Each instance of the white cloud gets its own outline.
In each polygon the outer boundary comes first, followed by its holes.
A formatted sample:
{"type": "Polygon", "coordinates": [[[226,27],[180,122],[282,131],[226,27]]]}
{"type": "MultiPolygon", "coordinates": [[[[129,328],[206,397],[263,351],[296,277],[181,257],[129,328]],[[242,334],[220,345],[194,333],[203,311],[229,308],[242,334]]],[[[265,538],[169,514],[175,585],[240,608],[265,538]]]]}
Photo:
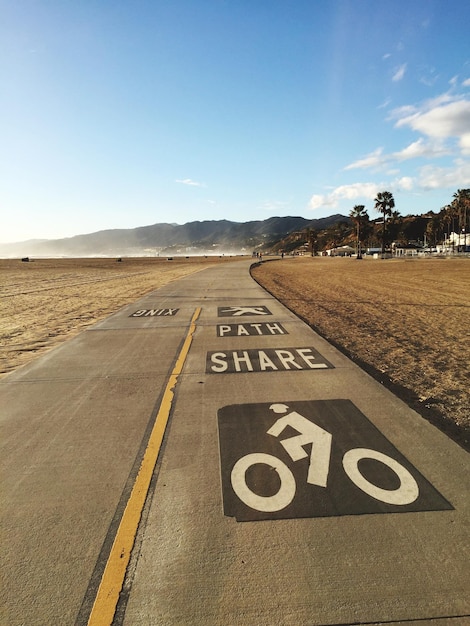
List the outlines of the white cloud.
{"type": "Polygon", "coordinates": [[[403,79],[404,76],[406,71],[407,65],[407,63],[404,63],[396,69],[394,74],[392,78],[392,81],[397,82],[403,79]]]}
{"type": "Polygon", "coordinates": [[[462,86],[466,87],[470,87],[470,78],[468,79],[467,79],[462,82],[462,86]]]}
{"type": "Polygon", "coordinates": [[[206,186],[204,184],[196,181],[194,181],[188,178],[189,179],[179,179],[175,180],[175,182],[186,185],[191,186],[202,187],[206,186]]]}
{"type": "Polygon", "coordinates": [[[422,156],[426,154],[426,148],[424,142],[422,138],[421,138],[406,147],[402,150],[394,153],[395,158],[399,160],[405,160],[415,158],[422,156]]]}
{"type": "Polygon", "coordinates": [[[470,155],[470,133],[466,133],[461,136],[459,142],[463,155],[470,155]]]}
{"type": "Polygon", "coordinates": [[[392,99],[388,98],[382,102],[377,108],[380,109],[387,108],[391,101],[391,100],[392,99]]]}
{"type": "Polygon", "coordinates": [[[309,203],[309,207],[314,210],[319,208],[328,206],[333,207],[337,207],[342,199],[354,200],[360,198],[373,199],[382,188],[382,184],[368,182],[366,183],[352,183],[354,184],[340,186],[334,189],[331,193],[323,195],[316,194],[312,196],[309,203]]]}
{"type": "MultiPolygon", "coordinates": [[[[316,209],[322,207],[339,207],[345,200],[352,201],[373,199],[380,190],[388,189],[394,193],[413,193],[439,189],[449,190],[468,187],[470,183],[470,161],[467,157],[470,153],[470,100],[467,96],[452,89],[447,92],[415,105],[408,105],[391,110],[388,120],[394,122],[395,128],[408,128],[419,133],[420,137],[400,150],[386,154],[382,146],[346,166],[344,170],[365,169],[380,170],[385,181],[378,183],[367,182],[340,186],[323,195],[315,194],[310,198],[310,209],[316,209]],[[456,146],[460,149],[461,157],[445,165],[426,165],[413,172],[412,176],[406,172],[402,173],[395,167],[403,162],[414,159],[435,159],[457,154],[456,146]]],[[[457,83],[457,76],[451,81],[454,87],[457,83]]],[[[470,79],[466,79],[464,84],[470,87],[470,79]]]]}
{"type": "MultiPolygon", "coordinates": [[[[390,113],[389,120],[395,120],[395,128],[408,127],[434,140],[427,143],[419,140],[400,153],[394,153],[398,159],[412,157],[409,155],[431,157],[442,156],[450,153],[449,146],[445,146],[445,142],[451,139],[457,139],[463,156],[470,154],[470,100],[463,95],[447,92],[416,106],[408,106],[397,108],[390,113]]],[[[456,76],[451,82],[456,84],[456,76]]],[[[464,83],[470,84],[470,79],[464,83]]]]}
{"type": "Polygon", "coordinates": [[[391,120],[400,119],[406,116],[415,114],[417,112],[417,108],[413,105],[403,105],[405,106],[398,107],[392,110],[388,116],[387,120],[391,120]]]}
{"type": "Polygon", "coordinates": [[[418,111],[410,115],[403,117],[396,122],[396,127],[408,126],[415,130],[428,136],[442,139],[452,137],[460,137],[464,134],[470,132],[470,101],[460,100],[443,105],[435,107],[425,111],[418,111]]]}
{"type": "Polygon", "coordinates": [[[426,166],[421,169],[419,181],[419,185],[425,189],[456,188],[460,188],[467,187],[470,180],[470,161],[459,159],[454,162],[454,167],[444,167],[426,166]]]}
{"type": "Polygon", "coordinates": [[[414,185],[414,179],[410,177],[406,176],[396,180],[391,186],[395,189],[407,191],[411,191],[413,189],[414,185]]]}
{"type": "Polygon", "coordinates": [[[366,183],[356,183],[348,185],[344,185],[337,188],[332,192],[340,198],[351,199],[355,199],[364,197],[367,198],[374,198],[382,186],[375,183],[368,182],[366,183]]]}
{"type": "Polygon", "coordinates": [[[426,142],[421,138],[399,151],[389,154],[383,154],[383,149],[381,146],[368,155],[346,166],[344,170],[376,168],[379,168],[388,163],[399,161],[399,162],[416,158],[434,158],[449,154],[449,150],[444,147],[441,141],[426,142]]]}
{"type": "Polygon", "coordinates": [[[402,161],[417,158],[434,158],[443,156],[449,154],[449,150],[444,147],[440,141],[436,142],[426,142],[421,138],[412,143],[402,150],[397,152],[393,153],[392,157],[398,161],[402,161]]]}
{"type": "Polygon", "coordinates": [[[448,92],[439,95],[424,102],[420,105],[405,105],[392,110],[389,115],[388,120],[398,120],[397,125],[403,119],[408,117],[417,116],[441,106],[462,99],[462,97],[453,96],[448,92]]]}
{"type": "Polygon", "coordinates": [[[328,206],[335,207],[338,205],[338,201],[331,195],[333,194],[326,195],[315,194],[311,198],[309,202],[309,207],[313,210],[324,207],[328,206]]]}
{"type": "Polygon", "coordinates": [[[387,157],[382,156],[383,150],[384,148],[380,147],[368,155],[363,158],[356,161],[348,165],[344,168],[345,170],[358,169],[363,169],[367,168],[376,167],[383,164],[387,157]]]}

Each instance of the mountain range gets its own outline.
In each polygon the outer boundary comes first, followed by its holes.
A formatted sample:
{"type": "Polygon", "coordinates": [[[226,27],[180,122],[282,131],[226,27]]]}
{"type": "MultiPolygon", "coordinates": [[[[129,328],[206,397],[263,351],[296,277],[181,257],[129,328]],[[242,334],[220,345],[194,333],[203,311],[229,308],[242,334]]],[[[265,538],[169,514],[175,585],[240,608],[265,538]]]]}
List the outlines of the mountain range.
{"type": "Polygon", "coordinates": [[[325,218],[309,220],[302,217],[272,217],[265,220],[240,223],[226,220],[204,221],[194,221],[182,225],[162,223],[130,229],[113,229],[61,239],[31,240],[15,243],[0,244],[0,257],[53,256],[79,257],[84,256],[146,256],[167,255],[234,254],[250,253],[254,250],[267,249],[291,233],[309,228],[320,230],[327,228],[341,221],[349,222],[349,218],[337,214],[325,218]]]}

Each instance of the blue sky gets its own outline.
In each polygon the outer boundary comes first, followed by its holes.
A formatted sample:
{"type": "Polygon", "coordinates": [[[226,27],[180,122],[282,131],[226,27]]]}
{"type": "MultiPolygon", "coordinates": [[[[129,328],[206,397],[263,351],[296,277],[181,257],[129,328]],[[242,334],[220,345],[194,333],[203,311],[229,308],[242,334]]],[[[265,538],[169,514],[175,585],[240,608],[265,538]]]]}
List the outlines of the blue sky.
{"type": "Polygon", "coordinates": [[[404,215],[439,209],[450,202],[456,189],[470,187],[470,2],[466,0],[29,0],[0,0],[0,180],[1,242],[69,236],[111,228],[129,228],[162,222],[227,219],[239,222],[291,215],[316,218],[338,213],[347,215],[355,204],[364,204],[374,218],[373,199],[378,191],[393,191],[397,210],[404,215]]]}

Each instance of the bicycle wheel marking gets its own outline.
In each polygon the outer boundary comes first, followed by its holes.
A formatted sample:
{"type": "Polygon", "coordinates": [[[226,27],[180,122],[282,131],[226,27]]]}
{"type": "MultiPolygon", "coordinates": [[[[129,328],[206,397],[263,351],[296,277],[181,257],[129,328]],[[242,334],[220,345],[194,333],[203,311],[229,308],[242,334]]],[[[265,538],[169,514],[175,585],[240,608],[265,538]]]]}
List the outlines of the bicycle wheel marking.
{"type": "Polygon", "coordinates": [[[337,400],[233,405],[221,408],[218,414],[222,490],[225,515],[234,517],[239,521],[407,512],[453,510],[452,506],[368,419],[350,400],[337,400]]]}

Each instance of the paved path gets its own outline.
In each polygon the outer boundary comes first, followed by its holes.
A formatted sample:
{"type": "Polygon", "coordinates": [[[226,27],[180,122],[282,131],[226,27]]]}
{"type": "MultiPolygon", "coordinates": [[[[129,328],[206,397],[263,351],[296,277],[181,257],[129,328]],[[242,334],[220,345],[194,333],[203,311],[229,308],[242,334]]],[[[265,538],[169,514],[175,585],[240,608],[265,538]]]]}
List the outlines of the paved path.
{"type": "Polygon", "coordinates": [[[32,625],[223,626],[378,624],[457,625],[470,623],[468,455],[312,331],[249,278],[249,262],[239,261],[208,269],[157,290],[0,381],[2,440],[2,625],[32,625]]]}

